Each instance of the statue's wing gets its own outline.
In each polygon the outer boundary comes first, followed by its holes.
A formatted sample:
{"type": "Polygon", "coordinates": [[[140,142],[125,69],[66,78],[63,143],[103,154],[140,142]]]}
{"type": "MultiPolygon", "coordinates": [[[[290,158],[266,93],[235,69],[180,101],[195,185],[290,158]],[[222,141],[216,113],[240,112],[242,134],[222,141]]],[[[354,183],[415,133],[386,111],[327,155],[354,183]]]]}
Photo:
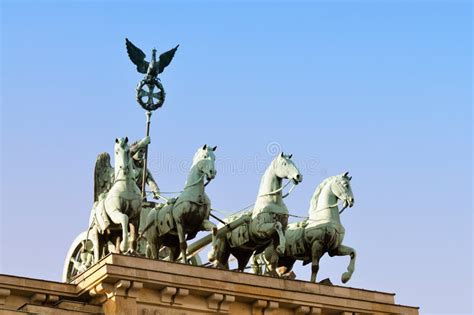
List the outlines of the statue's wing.
{"type": "Polygon", "coordinates": [[[94,202],[98,201],[101,193],[106,192],[111,183],[112,178],[109,173],[112,168],[110,162],[110,156],[107,152],[103,152],[98,155],[96,160],[94,172],[94,202]]]}
{"type": "Polygon", "coordinates": [[[137,71],[146,75],[148,67],[149,64],[145,59],[146,56],[145,53],[126,38],[126,46],[128,55],[131,60],[137,67],[137,71]]]}
{"type": "Polygon", "coordinates": [[[158,74],[163,72],[164,68],[168,66],[171,62],[179,46],[178,44],[176,47],[166,52],[161,54],[159,58],[159,63],[158,74]]]}

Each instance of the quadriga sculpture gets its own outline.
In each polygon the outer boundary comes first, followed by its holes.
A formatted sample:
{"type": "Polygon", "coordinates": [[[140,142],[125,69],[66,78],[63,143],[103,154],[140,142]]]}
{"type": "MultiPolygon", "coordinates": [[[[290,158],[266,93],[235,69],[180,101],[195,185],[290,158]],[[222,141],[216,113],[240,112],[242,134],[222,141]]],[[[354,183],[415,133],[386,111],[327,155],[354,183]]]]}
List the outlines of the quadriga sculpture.
{"type": "Polygon", "coordinates": [[[215,244],[215,236],[217,232],[217,226],[209,220],[210,211],[211,207],[209,198],[205,192],[205,177],[209,181],[215,178],[216,174],[215,165],[215,157],[214,152],[217,147],[210,147],[205,145],[197,151],[193,159],[193,163],[186,182],[185,188],[178,198],[170,202],[163,207],[158,207],[151,210],[147,217],[144,237],[148,240],[148,247],[146,253],[148,258],[158,259],[158,252],[162,246],[167,246],[170,250],[170,260],[174,261],[179,258],[180,251],[183,262],[187,263],[187,254],[186,256],[187,245],[186,240],[190,240],[194,238],[199,231],[212,231],[212,244],[215,244]]]}
{"type": "MultiPolygon", "coordinates": [[[[330,257],[350,255],[350,262],[348,266],[347,271],[342,274],[341,281],[345,284],[351,277],[355,268],[356,251],[352,248],[341,244],[345,234],[345,230],[340,221],[340,214],[347,206],[352,207],[354,203],[354,199],[350,184],[351,178],[347,172],[340,175],[330,177],[324,180],[316,189],[310,202],[309,217],[306,221],[289,224],[285,234],[287,242],[285,251],[278,261],[278,274],[284,277],[289,274],[296,260],[303,260],[303,264],[312,263],[311,281],[315,282],[319,267],[319,260],[327,252],[330,257]],[[343,204],[343,208],[339,210],[338,203],[339,199],[343,204]]],[[[275,254],[273,247],[269,246],[264,253],[264,257],[271,269],[270,261],[275,254]]]]}
{"type": "MultiPolygon", "coordinates": [[[[231,253],[238,261],[238,269],[243,272],[251,256],[262,251],[271,244],[274,253],[272,261],[276,265],[278,258],[278,254],[283,253],[285,248],[285,237],[283,232],[286,227],[288,220],[288,210],[283,201],[282,191],[283,189],[282,183],[283,179],[289,179],[296,185],[302,181],[302,175],[291,159],[292,155],[285,155],[281,153],[274,159],[266,170],[261,180],[260,186],[256,202],[253,209],[250,223],[241,226],[228,233],[226,237],[217,239],[216,244],[212,249],[208,256],[209,260],[216,268],[228,268],[228,260],[231,253]]],[[[236,220],[239,216],[228,218],[229,222],[236,220]]]]}

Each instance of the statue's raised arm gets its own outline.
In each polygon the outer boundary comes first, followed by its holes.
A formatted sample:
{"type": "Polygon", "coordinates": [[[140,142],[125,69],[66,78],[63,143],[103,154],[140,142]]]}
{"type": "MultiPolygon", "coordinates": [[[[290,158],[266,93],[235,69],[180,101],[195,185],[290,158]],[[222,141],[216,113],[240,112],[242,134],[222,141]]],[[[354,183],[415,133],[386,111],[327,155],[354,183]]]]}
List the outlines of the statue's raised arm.
{"type": "Polygon", "coordinates": [[[147,145],[151,143],[150,137],[148,136],[147,136],[143,138],[143,139],[136,142],[131,145],[130,148],[131,155],[132,157],[138,153],[139,153],[140,150],[145,149],[147,145]]]}

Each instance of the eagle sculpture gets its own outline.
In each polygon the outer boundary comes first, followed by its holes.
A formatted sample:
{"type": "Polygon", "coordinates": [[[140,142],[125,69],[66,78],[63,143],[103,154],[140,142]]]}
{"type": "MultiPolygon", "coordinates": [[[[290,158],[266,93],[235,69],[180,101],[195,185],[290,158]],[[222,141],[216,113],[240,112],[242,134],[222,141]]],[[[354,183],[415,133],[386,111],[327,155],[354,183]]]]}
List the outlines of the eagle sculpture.
{"type": "Polygon", "coordinates": [[[161,54],[158,61],[156,59],[156,49],[152,49],[152,54],[151,61],[149,62],[145,60],[146,55],[142,50],[137,47],[130,41],[126,37],[126,44],[127,52],[131,60],[137,67],[137,71],[140,73],[146,74],[149,79],[157,77],[171,62],[179,45],[172,49],[168,51],[161,54]]]}

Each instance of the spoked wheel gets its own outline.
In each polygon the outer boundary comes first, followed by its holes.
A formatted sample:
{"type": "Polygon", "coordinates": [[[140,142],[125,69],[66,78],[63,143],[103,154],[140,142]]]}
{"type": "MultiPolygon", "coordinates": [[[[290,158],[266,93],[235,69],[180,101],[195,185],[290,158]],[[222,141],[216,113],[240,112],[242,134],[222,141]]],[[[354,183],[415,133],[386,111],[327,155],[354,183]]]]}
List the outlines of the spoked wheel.
{"type": "Polygon", "coordinates": [[[77,236],[70,247],[65,259],[63,270],[62,281],[65,282],[70,282],[73,278],[77,276],[83,272],[89,267],[95,263],[93,252],[93,244],[91,240],[87,239],[87,231],[84,231],[77,236]],[[85,245],[85,251],[83,249],[85,245]]]}

